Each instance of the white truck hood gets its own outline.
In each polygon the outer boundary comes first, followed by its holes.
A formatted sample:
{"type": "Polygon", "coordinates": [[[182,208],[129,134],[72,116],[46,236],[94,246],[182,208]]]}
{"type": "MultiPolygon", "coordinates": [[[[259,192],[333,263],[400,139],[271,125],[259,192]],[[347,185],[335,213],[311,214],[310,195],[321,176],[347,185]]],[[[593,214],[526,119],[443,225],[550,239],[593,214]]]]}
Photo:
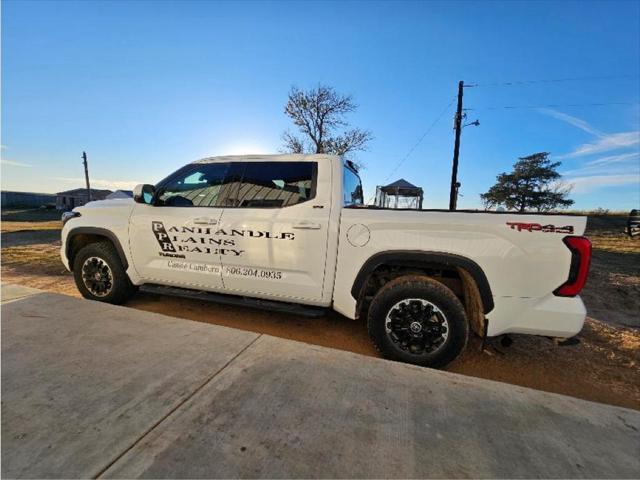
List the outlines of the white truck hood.
{"type": "Polygon", "coordinates": [[[132,210],[135,204],[132,198],[127,198],[125,199],[111,199],[92,201],[83,206],[74,208],[73,210],[82,214],[85,213],[89,214],[92,213],[102,213],[106,210],[116,210],[120,212],[126,211],[128,214],[132,210]]]}

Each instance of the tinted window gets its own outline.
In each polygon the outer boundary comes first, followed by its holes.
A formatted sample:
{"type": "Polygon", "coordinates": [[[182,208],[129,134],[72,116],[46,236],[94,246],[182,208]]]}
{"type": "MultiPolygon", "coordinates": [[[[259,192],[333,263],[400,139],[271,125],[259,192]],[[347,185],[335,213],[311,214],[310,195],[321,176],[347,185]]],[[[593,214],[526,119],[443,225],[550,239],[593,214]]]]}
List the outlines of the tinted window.
{"type": "Polygon", "coordinates": [[[225,196],[223,191],[227,186],[225,180],[231,164],[225,163],[211,163],[209,164],[192,164],[181,169],[160,184],[157,194],[156,204],[160,206],[191,206],[206,207],[221,206],[221,200],[225,196]]]}
{"type": "Polygon", "coordinates": [[[343,206],[359,205],[363,205],[363,193],[360,178],[355,172],[346,166],[343,168],[343,206]]]}
{"type": "Polygon", "coordinates": [[[238,207],[245,208],[279,208],[291,206],[307,201],[315,196],[315,181],[317,164],[312,162],[246,162],[244,166],[242,180],[235,192],[235,198],[229,197],[229,205],[233,204],[238,207]]]}

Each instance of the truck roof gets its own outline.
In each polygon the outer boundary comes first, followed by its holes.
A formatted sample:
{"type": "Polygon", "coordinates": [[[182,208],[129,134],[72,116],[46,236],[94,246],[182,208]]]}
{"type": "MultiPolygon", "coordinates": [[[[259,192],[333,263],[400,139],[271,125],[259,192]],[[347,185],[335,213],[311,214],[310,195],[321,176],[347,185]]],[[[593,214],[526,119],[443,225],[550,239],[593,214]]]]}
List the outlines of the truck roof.
{"type": "Polygon", "coordinates": [[[198,164],[220,162],[260,161],[271,161],[276,162],[280,161],[284,162],[299,161],[320,161],[324,160],[331,161],[341,161],[340,157],[334,155],[322,154],[250,154],[248,155],[237,155],[217,156],[202,158],[191,163],[194,164],[198,164]]]}

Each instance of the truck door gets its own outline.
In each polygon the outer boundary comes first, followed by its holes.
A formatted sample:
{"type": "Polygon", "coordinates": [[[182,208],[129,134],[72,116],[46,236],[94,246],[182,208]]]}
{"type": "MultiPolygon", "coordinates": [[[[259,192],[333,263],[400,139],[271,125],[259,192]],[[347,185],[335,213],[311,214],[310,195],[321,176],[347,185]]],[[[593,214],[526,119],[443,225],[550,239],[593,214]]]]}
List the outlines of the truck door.
{"type": "Polygon", "coordinates": [[[221,218],[220,227],[224,234],[234,244],[221,256],[225,289],[227,293],[243,294],[286,301],[298,301],[313,304],[321,304],[325,271],[329,222],[331,207],[329,191],[331,170],[328,163],[319,169],[318,163],[310,160],[290,161],[252,161],[243,162],[242,175],[230,198],[221,218]]]}
{"type": "Polygon", "coordinates": [[[225,188],[225,179],[230,168],[230,163],[193,163],[179,170],[158,185],[154,205],[136,204],[130,219],[130,249],[135,269],[144,280],[151,283],[200,288],[219,292],[223,289],[222,272],[220,257],[227,249],[224,238],[216,235],[223,207],[225,188]]]}

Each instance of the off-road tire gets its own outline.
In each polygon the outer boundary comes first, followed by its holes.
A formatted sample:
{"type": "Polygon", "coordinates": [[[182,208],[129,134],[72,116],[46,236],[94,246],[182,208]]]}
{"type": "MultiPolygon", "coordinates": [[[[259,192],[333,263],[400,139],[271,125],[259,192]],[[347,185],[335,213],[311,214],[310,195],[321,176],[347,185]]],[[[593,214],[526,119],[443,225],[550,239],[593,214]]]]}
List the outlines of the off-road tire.
{"type": "Polygon", "coordinates": [[[108,241],[102,241],[88,244],[80,249],[75,256],[73,264],[74,279],[77,287],[84,298],[107,303],[116,304],[121,304],[125,302],[137,291],[137,287],[132,284],[113,245],[108,241]],[[109,282],[110,287],[98,295],[92,292],[85,283],[83,276],[83,268],[88,259],[98,259],[108,266],[108,270],[111,281],[109,282]]]}
{"type": "Polygon", "coordinates": [[[444,285],[429,277],[416,275],[408,275],[394,279],[381,288],[374,297],[369,307],[367,323],[369,335],[376,348],[386,358],[427,367],[438,368],[445,366],[456,358],[466,346],[469,334],[469,326],[463,305],[451,290],[444,285]],[[423,300],[437,307],[446,320],[448,334],[445,341],[434,352],[412,353],[407,350],[403,350],[386,329],[387,317],[395,305],[409,299],[418,299],[423,300]]]}

